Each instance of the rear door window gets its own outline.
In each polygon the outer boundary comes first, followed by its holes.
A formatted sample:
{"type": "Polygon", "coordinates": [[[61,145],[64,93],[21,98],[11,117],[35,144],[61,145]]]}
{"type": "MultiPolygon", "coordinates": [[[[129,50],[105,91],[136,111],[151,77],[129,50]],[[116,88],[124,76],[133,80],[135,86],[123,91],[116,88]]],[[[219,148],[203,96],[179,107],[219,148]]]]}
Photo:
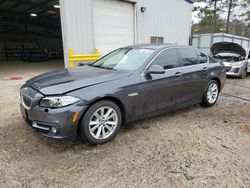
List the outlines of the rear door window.
{"type": "Polygon", "coordinates": [[[180,48],[179,50],[181,58],[181,65],[183,66],[187,66],[199,64],[199,61],[198,56],[195,50],[191,48],[180,48]]]}
{"type": "Polygon", "coordinates": [[[173,48],[174,49],[167,49],[162,52],[155,58],[154,63],[155,65],[159,65],[163,67],[164,67],[165,71],[166,69],[170,69],[174,68],[179,67],[178,57],[177,52],[177,50],[173,48]]]}
{"type": "Polygon", "coordinates": [[[203,53],[198,50],[196,51],[198,55],[198,63],[200,64],[207,63],[208,62],[208,58],[206,54],[203,53]]]}

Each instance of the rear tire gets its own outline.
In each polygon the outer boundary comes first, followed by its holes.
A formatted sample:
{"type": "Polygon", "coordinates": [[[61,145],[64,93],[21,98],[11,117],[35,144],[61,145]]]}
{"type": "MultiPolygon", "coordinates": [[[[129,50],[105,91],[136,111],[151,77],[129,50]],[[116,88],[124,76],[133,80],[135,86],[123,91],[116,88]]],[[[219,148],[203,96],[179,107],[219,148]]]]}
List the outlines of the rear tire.
{"type": "Polygon", "coordinates": [[[122,121],[122,116],[120,108],[113,102],[112,101],[104,100],[105,101],[101,101],[94,104],[88,109],[80,123],[80,131],[82,139],[93,145],[102,144],[107,142],[113,139],[117,133],[120,128],[122,121]]]}
{"type": "Polygon", "coordinates": [[[210,107],[214,105],[217,101],[219,94],[219,85],[217,81],[213,80],[211,80],[208,84],[205,90],[201,104],[201,106],[206,107],[210,107]]]}

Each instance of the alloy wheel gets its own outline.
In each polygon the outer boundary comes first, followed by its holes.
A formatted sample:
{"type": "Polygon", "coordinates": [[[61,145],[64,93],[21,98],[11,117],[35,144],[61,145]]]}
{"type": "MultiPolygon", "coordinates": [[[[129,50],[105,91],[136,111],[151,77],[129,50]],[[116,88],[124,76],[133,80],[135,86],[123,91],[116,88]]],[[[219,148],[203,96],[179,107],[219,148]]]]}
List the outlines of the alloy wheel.
{"type": "Polygon", "coordinates": [[[217,99],[219,90],[217,84],[213,83],[209,85],[207,92],[207,101],[211,104],[215,103],[217,99]]]}
{"type": "Polygon", "coordinates": [[[112,107],[104,106],[106,107],[102,107],[96,110],[91,117],[89,123],[89,131],[92,137],[96,138],[94,139],[102,140],[110,137],[114,132],[115,131],[118,124],[118,115],[116,111],[112,107]]]}

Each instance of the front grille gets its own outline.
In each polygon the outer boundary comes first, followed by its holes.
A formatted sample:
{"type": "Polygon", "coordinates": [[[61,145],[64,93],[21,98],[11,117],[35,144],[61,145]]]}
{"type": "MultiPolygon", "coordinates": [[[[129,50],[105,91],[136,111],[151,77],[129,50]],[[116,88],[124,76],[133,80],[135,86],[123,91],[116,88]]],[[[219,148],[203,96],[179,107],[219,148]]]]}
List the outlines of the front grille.
{"type": "Polygon", "coordinates": [[[230,71],[232,67],[226,67],[226,72],[229,72],[230,71]]]}
{"type": "Polygon", "coordinates": [[[23,106],[27,109],[30,109],[32,104],[32,99],[30,97],[23,94],[22,94],[21,98],[23,106]]]}
{"type": "Polygon", "coordinates": [[[235,68],[234,73],[238,73],[240,70],[240,68],[235,68]]]}

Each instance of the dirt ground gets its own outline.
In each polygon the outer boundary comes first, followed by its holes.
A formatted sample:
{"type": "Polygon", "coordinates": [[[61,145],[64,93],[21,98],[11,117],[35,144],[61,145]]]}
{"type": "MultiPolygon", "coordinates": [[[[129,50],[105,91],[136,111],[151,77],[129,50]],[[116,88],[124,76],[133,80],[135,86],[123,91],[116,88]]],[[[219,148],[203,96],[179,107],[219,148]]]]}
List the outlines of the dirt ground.
{"type": "Polygon", "coordinates": [[[32,131],[24,122],[19,111],[18,91],[20,86],[30,77],[53,67],[33,69],[30,64],[26,71],[14,68],[10,71],[8,67],[0,66],[0,154],[0,187],[154,187],[230,187],[234,188],[241,187],[250,187],[250,74],[246,80],[236,79],[227,79],[227,83],[216,105],[211,108],[203,108],[198,105],[169,114],[149,119],[132,124],[121,130],[115,140],[103,145],[94,147],[80,142],[71,143],[55,141],[41,137],[32,131]],[[7,80],[12,76],[22,76],[23,80],[7,80]]]}

